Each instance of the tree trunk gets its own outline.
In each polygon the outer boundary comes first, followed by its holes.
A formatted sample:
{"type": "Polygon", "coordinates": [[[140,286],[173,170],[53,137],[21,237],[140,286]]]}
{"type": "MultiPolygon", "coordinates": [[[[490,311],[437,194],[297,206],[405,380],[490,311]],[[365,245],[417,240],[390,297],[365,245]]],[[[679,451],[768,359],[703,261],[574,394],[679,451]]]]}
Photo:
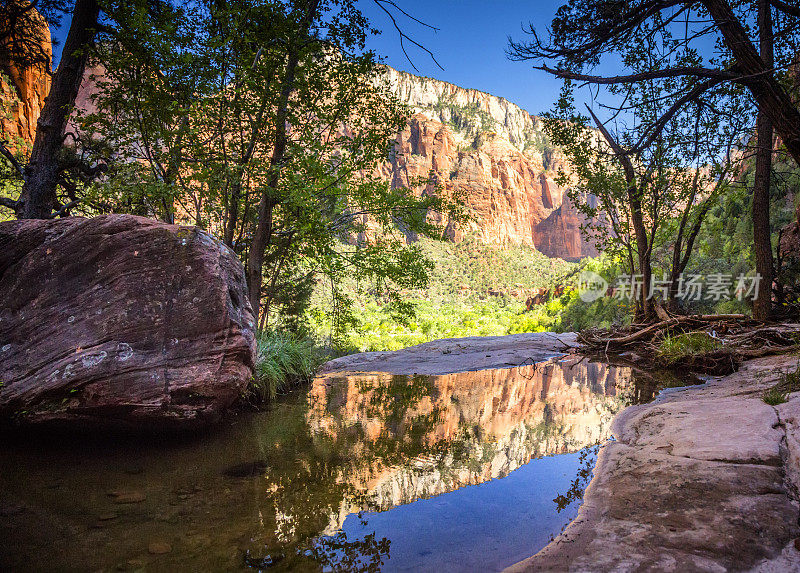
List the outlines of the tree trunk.
{"type": "Polygon", "coordinates": [[[261,289],[263,278],[263,267],[266,250],[272,240],[274,210],[279,201],[277,196],[281,170],[288,142],[287,120],[291,94],[294,90],[296,73],[302,49],[301,45],[317,15],[319,0],[310,0],[306,5],[297,36],[298,43],[294,45],[289,53],[276,113],[275,126],[275,138],[273,152],[270,162],[270,173],[266,187],[262,190],[258,208],[256,229],[248,252],[247,281],[251,305],[254,315],[258,321],[260,307],[261,289]]]}
{"type": "Polygon", "coordinates": [[[652,304],[648,297],[652,278],[652,272],[650,242],[644,220],[640,193],[636,181],[636,172],[629,156],[614,137],[600,121],[588,105],[587,109],[604,138],[611,148],[623,168],[627,185],[628,185],[627,196],[631,214],[631,220],[634,230],[639,271],[642,276],[642,291],[636,301],[636,321],[648,320],[652,314],[652,304]]]}
{"type": "Polygon", "coordinates": [[[759,112],[757,123],[758,145],[756,155],[756,165],[753,189],[752,206],[754,247],[756,263],[756,272],[761,276],[758,297],[754,299],[753,310],[753,318],[764,321],[771,319],[771,296],[773,277],[773,266],[769,208],[770,210],[770,190],[772,146],[772,123],[763,112],[759,112]]]}
{"type": "MultiPolygon", "coordinates": [[[[759,292],[753,303],[753,317],[757,320],[765,321],[770,319],[771,315],[773,271],[770,222],[770,189],[773,145],[773,123],[765,111],[760,109],[757,118],[757,140],[756,161],[752,202],[753,231],[756,266],[756,271],[761,277],[759,292]]],[[[773,66],[773,41],[771,12],[769,0],[758,0],[758,21],[761,55],[767,68],[773,66]]]]}
{"type": "Polygon", "coordinates": [[[69,31],[64,44],[61,61],[53,77],[52,86],[37,124],[36,134],[29,162],[26,168],[26,177],[21,196],[22,207],[19,214],[19,218],[48,218],[54,209],[56,201],[56,191],[60,176],[59,158],[69,117],[83,77],[87,57],[82,51],[94,37],[99,13],[99,6],[96,0],[76,0],[69,31]]]}
{"type": "MultiPolygon", "coordinates": [[[[762,59],[741,23],[726,0],[703,0],[703,4],[710,13],[722,35],[726,45],[731,51],[743,76],[747,77],[746,85],[756,101],[760,110],[772,123],[775,130],[781,137],[788,152],[800,166],[800,112],[787,91],[777,82],[771,61],[767,63],[762,59]]],[[[772,27],[770,10],[763,7],[770,4],[765,0],[759,0],[759,24],[763,18],[767,18],[770,52],[772,44],[772,27]]],[[[761,34],[761,30],[767,33],[766,26],[759,26],[761,48],[763,54],[765,39],[761,34]]]]}

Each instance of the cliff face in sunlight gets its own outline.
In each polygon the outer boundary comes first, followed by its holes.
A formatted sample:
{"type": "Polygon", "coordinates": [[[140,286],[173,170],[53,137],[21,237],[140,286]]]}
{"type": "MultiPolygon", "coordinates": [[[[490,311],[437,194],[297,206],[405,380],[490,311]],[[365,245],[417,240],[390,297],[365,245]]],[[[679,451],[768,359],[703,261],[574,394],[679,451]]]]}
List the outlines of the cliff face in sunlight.
{"type": "Polygon", "coordinates": [[[609,438],[611,420],[619,407],[619,394],[630,382],[630,369],[567,360],[514,368],[408,378],[383,374],[332,375],[316,379],[309,394],[308,424],[314,433],[340,443],[348,433],[358,432],[353,459],[362,451],[383,451],[385,444],[406,444],[395,464],[381,460],[352,467],[347,479],[366,494],[366,507],[358,508],[346,503],[331,524],[334,530],[347,515],[359,509],[381,510],[504,476],[536,457],[576,451],[609,438]]]}
{"type": "MultiPolygon", "coordinates": [[[[28,65],[21,64],[22,55],[9,48],[8,58],[0,58],[0,71],[5,76],[0,83],[0,126],[2,130],[2,137],[13,151],[29,152],[35,135],[36,125],[51,86],[50,67],[52,52],[50,33],[45,20],[34,10],[30,10],[20,19],[17,26],[24,27],[27,36],[39,46],[34,47],[32,55],[37,61],[28,65]]],[[[0,23],[1,31],[8,23],[0,23]]]]}
{"type": "Polygon", "coordinates": [[[416,179],[431,177],[431,183],[419,192],[432,192],[438,186],[448,192],[462,193],[473,216],[472,222],[460,226],[448,225],[448,236],[457,241],[471,233],[487,244],[534,246],[549,256],[574,259],[597,254],[596,249],[580,237],[580,224],[587,222],[574,207],[563,189],[553,179],[564,163],[564,158],[550,146],[540,120],[507,100],[481,91],[461,88],[452,84],[399,71],[386,67],[384,76],[391,89],[414,113],[407,127],[399,135],[394,154],[379,172],[396,187],[412,185],[416,179]]]}

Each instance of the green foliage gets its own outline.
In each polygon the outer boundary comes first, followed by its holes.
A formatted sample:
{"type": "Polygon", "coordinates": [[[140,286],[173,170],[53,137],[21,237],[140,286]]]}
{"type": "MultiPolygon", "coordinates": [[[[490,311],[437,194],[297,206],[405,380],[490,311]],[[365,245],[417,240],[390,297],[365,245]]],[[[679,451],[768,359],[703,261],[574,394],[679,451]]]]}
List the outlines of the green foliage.
{"type": "Polygon", "coordinates": [[[446,301],[466,297],[473,301],[488,297],[489,290],[506,294],[525,289],[546,289],[575,269],[575,264],[558,259],[552,259],[530,248],[521,246],[505,246],[501,248],[483,244],[469,237],[459,243],[422,239],[418,244],[425,257],[434,263],[430,276],[430,287],[426,292],[426,298],[446,301]]]}
{"type": "Polygon", "coordinates": [[[715,338],[704,332],[693,332],[674,335],[667,335],[660,343],[657,350],[657,354],[662,358],[671,363],[677,362],[684,358],[712,352],[721,348],[721,343],[715,338]]]}
{"type": "Polygon", "coordinates": [[[780,380],[776,385],[766,390],[763,394],[762,398],[764,402],[770,405],[778,405],[787,402],[790,393],[800,392],[800,361],[794,369],[782,373],[780,380]]]}
{"type": "Polygon", "coordinates": [[[462,105],[456,103],[453,96],[440,96],[436,103],[431,107],[435,110],[449,117],[447,123],[455,132],[464,132],[470,135],[479,135],[480,133],[490,131],[494,129],[496,122],[489,113],[481,108],[477,103],[462,105]]]}
{"type": "Polygon", "coordinates": [[[787,402],[788,398],[788,394],[775,387],[773,387],[764,392],[762,398],[765,403],[773,406],[781,404],[787,402]]]}
{"type": "MultiPolygon", "coordinates": [[[[497,336],[527,332],[566,332],[599,325],[608,328],[630,322],[632,308],[626,301],[605,297],[590,303],[583,302],[573,288],[578,265],[557,259],[550,259],[528,248],[497,248],[469,241],[457,244],[424,240],[419,245],[434,264],[428,288],[410,290],[405,293],[411,306],[411,314],[399,314],[393,305],[373,289],[361,289],[354,281],[341,285],[355,300],[349,322],[339,337],[331,337],[333,329],[331,314],[325,310],[329,303],[320,289],[312,296],[312,308],[306,315],[314,336],[345,352],[395,350],[438,339],[474,336],[497,336]],[[515,297],[510,294],[537,289],[545,291],[559,284],[565,286],[564,294],[527,310],[523,296],[515,297]]],[[[616,268],[607,257],[583,261],[580,267],[602,274],[612,281],[616,268]]]]}
{"type": "MultiPolygon", "coordinates": [[[[753,161],[743,161],[743,172],[735,179],[727,192],[716,200],[708,215],[703,231],[698,239],[699,249],[686,272],[705,273],[753,274],[755,266],[755,256],[753,240],[752,193],[754,166],[753,161]]],[[[800,180],[800,171],[792,161],[774,159],[770,191],[770,215],[771,241],[775,252],[782,229],[793,220],[798,197],[796,190],[800,180]]],[[[796,288],[800,281],[800,266],[796,260],[783,261],[778,278],[783,285],[796,288]]],[[[691,309],[698,312],[750,312],[749,304],[735,300],[715,306],[705,303],[691,309]]]]}
{"type": "Polygon", "coordinates": [[[441,193],[416,194],[409,188],[393,188],[375,173],[375,167],[385,160],[409,113],[382,81],[374,54],[365,50],[365,38],[373,31],[353,0],[323,0],[316,11],[308,12],[313,3],[239,0],[232,2],[169,3],[154,14],[146,2],[112,2],[107,8],[115,24],[113,41],[99,42],[92,57],[107,69],[94,103],[99,110],[80,119],[93,151],[111,164],[106,177],[86,194],[85,212],[127,212],[194,224],[216,234],[251,267],[260,266],[262,280],[249,274],[250,289],[259,289],[266,322],[303,333],[302,316],[312,284],[320,278],[331,287],[336,331],[349,324],[348,309],[353,301],[338,285],[348,277],[372,283],[399,302],[398,290],[425,286],[430,267],[419,249],[403,240],[400,232],[421,236],[441,236],[442,230],[430,215],[437,212],[446,223],[464,219],[460,197],[441,193]]]}
{"type": "Polygon", "coordinates": [[[271,331],[260,331],[257,337],[257,351],[254,378],[248,388],[248,394],[257,402],[266,402],[274,399],[277,394],[285,390],[291,385],[310,380],[318,368],[325,361],[325,355],[315,345],[313,340],[296,338],[288,334],[271,331]]]}
{"type": "MultiPolygon", "coordinates": [[[[0,162],[0,197],[16,201],[19,196],[23,183],[19,173],[5,157],[0,162]]],[[[6,121],[14,121],[14,110],[21,103],[16,94],[16,88],[6,73],[0,71],[0,92],[13,94],[8,98],[0,98],[0,118],[6,121]]],[[[8,136],[3,133],[2,140],[3,145],[7,147],[19,164],[24,165],[27,149],[25,143],[21,138],[17,137],[12,141],[7,141],[8,136]]],[[[13,219],[14,214],[9,208],[0,208],[0,222],[13,219]]]]}
{"type": "MultiPolygon", "coordinates": [[[[554,150],[554,146],[546,132],[542,131],[536,131],[527,135],[527,138],[523,147],[524,152],[531,149],[543,154],[546,160],[554,150]]],[[[545,164],[544,167],[547,171],[549,165],[545,164]]]]}

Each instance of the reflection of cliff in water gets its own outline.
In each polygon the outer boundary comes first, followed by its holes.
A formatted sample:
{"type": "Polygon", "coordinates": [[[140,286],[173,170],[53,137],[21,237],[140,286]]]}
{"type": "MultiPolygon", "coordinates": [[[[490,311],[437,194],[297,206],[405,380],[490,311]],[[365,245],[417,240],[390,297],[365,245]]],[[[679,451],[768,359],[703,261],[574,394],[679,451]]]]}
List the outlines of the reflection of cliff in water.
{"type": "Polygon", "coordinates": [[[569,358],[513,368],[428,376],[400,376],[378,373],[335,374],[315,380],[309,394],[308,422],[313,434],[338,443],[348,443],[353,467],[344,469],[342,477],[367,495],[355,505],[344,502],[339,516],[332,519],[332,529],[339,526],[347,514],[362,509],[383,511],[392,507],[504,476],[536,457],[575,451],[608,438],[611,419],[619,409],[618,390],[630,383],[630,369],[569,358]]]}

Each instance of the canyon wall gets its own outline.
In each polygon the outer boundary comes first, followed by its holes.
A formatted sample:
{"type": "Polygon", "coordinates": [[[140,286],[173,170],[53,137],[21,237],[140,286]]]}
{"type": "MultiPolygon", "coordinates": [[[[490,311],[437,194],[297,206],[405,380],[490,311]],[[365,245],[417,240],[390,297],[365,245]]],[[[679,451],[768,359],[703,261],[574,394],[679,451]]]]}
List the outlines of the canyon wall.
{"type": "MultiPolygon", "coordinates": [[[[8,44],[0,51],[0,72],[3,76],[0,80],[0,126],[2,130],[2,138],[10,150],[24,155],[29,152],[35,135],[36,125],[51,85],[50,67],[52,58],[52,49],[50,33],[45,21],[34,9],[21,15],[19,26],[25,30],[24,38],[17,43],[7,40],[8,44]]],[[[6,35],[5,27],[8,23],[0,22],[0,30],[6,35]]]]}
{"type": "Polygon", "coordinates": [[[486,244],[534,246],[548,256],[575,259],[597,254],[596,248],[581,236],[580,225],[589,223],[554,179],[559,169],[565,166],[565,159],[548,141],[541,120],[503,98],[473,89],[465,89],[443,81],[413,75],[386,67],[383,76],[392,91],[414,112],[408,125],[399,135],[392,157],[381,167],[380,172],[394,187],[413,186],[415,180],[428,179],[429,183],[417,191],[431,194],[438,187],[447,193],[462,193],[473,217],[470,222],[458,226],[449,224],[447,228],[449,237],[457,242],[470,233],[486,244]]]}

